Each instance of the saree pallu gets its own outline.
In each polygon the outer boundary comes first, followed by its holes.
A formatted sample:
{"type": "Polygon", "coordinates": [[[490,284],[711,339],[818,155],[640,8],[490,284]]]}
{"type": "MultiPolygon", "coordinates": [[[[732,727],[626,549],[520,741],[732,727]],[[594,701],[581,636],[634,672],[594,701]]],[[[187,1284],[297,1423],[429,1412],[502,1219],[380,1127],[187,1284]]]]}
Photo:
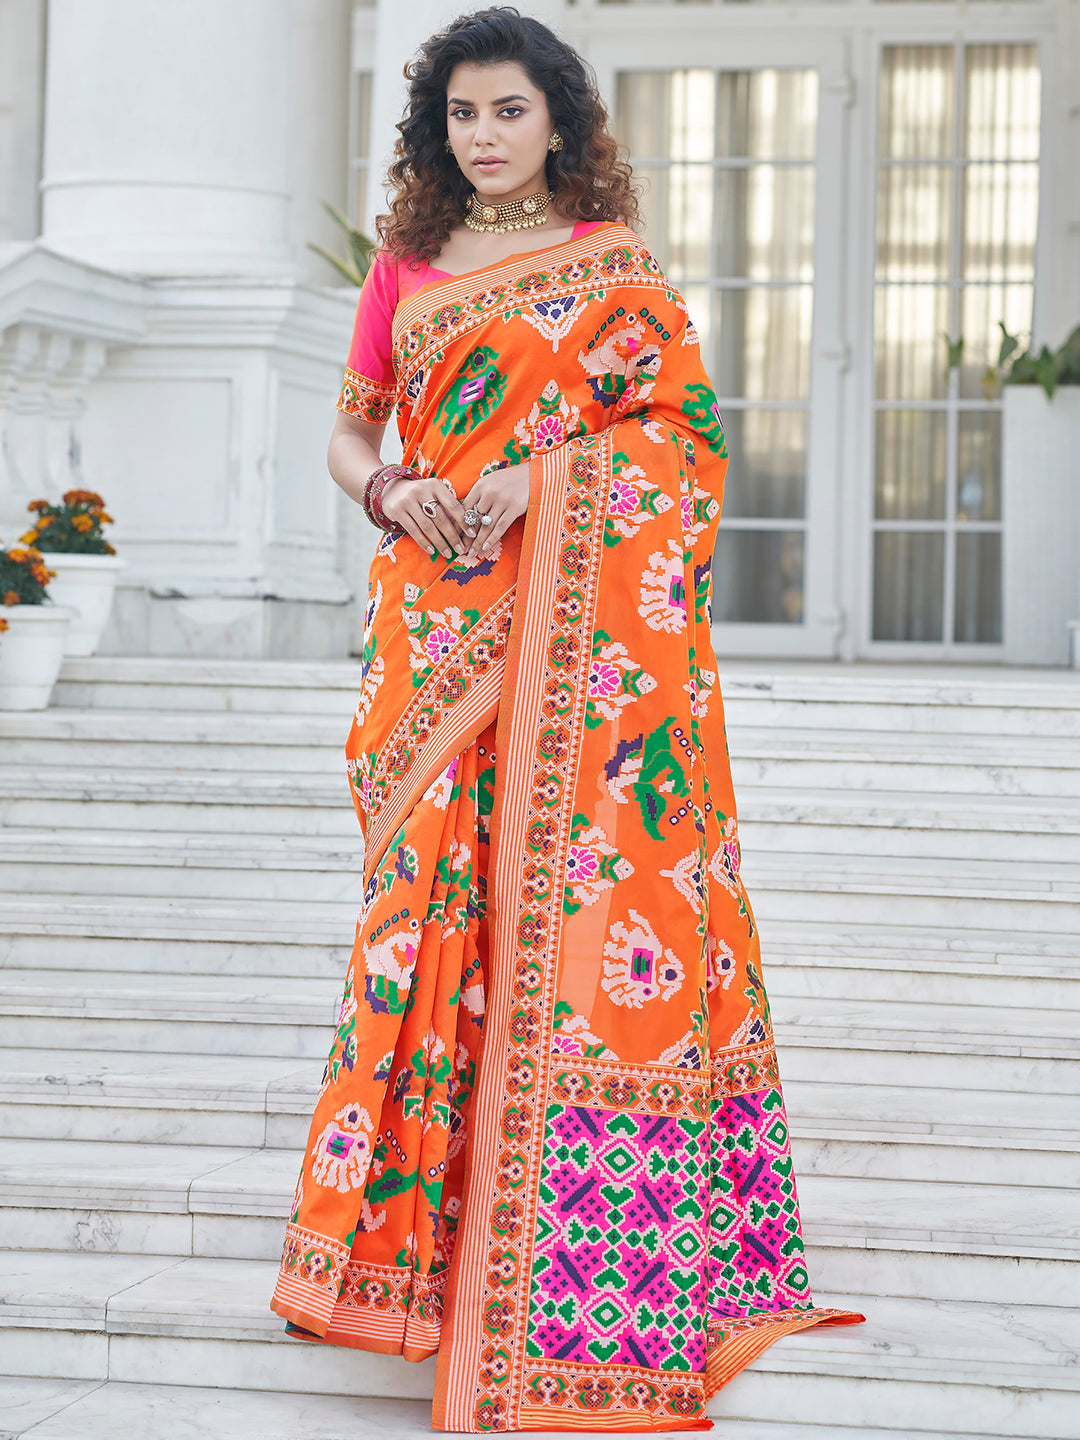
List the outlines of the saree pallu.
{"type": "Polygon", "coordinates": [[[684,305],[640,240],[621,225],[606,225],[584,238],[419,290],[394,314],[394,390],[348,371],[341,408],[381,422],[396,401],[406,460],[467,494],[478,474],[530,457],[530,506],[489,557],[468,563],[424,556],[409,538],[383,538],[370,572],[361,694],[346,754],[365,845],[365,895],[341,1007],[293,1206],[273,1308],[304,1338],[423,1359],[437,1352],[434,1428],[455,1431],[708,1429],[707,1399],[781,1334],[862,1316],[813,1306],[754,916],[740,876],[737,823],[710,623],[711,566],[726,460],[722,422],[684,305]]]}

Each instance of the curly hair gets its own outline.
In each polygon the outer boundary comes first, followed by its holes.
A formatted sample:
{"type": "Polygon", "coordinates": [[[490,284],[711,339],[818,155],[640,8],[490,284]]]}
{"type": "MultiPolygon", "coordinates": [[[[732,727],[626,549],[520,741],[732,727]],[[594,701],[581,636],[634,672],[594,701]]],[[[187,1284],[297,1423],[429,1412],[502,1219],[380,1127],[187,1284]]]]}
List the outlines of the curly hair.
{"type": "Polygon", "coordinates": [[[638,221],[638,196],[625,155],[608,128],[608,114],[598,92],[594,75],[576,51],[540,22],[509,6],[496,6],[462,16],[427,41],[404,71],[410,89],[388,182],[394,192],[389,214],[378,217],[377,233],[382,244],[397,257],[425,260],[437,254],[464,213],[465,203],[472,189],[445,143],[447,139],[446,103],[449,78],[457,64],[492,65],[517,62],[546,98],[551,118],[563,139],[563,150],[547,154],[547,183],[559,211],[572,220],[620,220],[633,227],[638,221]]]}

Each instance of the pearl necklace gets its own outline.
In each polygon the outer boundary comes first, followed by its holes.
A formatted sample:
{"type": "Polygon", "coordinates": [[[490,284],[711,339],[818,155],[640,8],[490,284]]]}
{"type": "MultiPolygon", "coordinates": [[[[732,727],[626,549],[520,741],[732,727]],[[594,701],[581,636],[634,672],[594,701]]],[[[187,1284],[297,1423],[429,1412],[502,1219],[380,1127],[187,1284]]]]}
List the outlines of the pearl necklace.
{"type": "Polygon", "coordinates": [[[545,223],[550,196],[549,192],[538,192],[521,199],[490,205],[480,201],[474,193],[467,200],[464,224],[475,232],[498,234],[535,227],[545,223]]]}

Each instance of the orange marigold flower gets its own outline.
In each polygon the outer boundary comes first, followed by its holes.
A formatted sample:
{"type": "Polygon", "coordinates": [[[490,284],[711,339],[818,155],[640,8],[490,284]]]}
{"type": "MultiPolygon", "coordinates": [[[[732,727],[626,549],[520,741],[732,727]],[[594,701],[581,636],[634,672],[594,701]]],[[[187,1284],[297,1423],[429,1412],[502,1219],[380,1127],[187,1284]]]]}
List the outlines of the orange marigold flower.
{"type": "Polygon", "coordinates": [[[72,522],[73,528],[83,533],[87,532],[93,528],[93,520],[89,515],[83,514],[78,514],[73,517],[72,522]]]}
{"type": "Polygon", "coordinates": [[[21,541],[25,544],[32,544],[38,537],[38,533],[37,529],[33,529],[20,537],[21,541]]]}
{"type": "Polygon", "coordinates": [[[39,499],[29,502],[27,507],[28,511],[35,512],[44,512],[50,508],[50,502],[43,499],[39,499]]]}
{"type": "Polygon", "coordinates": [[[111,555],[116,555],[115,547],[110,543],[106,541],[104,544],[104,553],[111,555]]]}
{"type": "Polygon", "coordinates": [[[54,522],[55,516],[51,514],[42,514],[36,523],[38,531],[46,529],[54,522]]]}
{"type": "Polygon", "coordinates": [[[12,589],[4,593],[3,602],[4,605],[12,606],[20,604],[20,597],[18,593],[12,589]]]}
{"type": "Polygon", "coordinates": [[[81,504],[102,506],[104,502],[102,498],[94,492],[83,490],[70,490],[62,496],[65,505],[74,506],[81,504]]]}
{"type": "Polygon", "coordinates": [[[103,510],[96,512],[96,517],[101,524],[114,523],[113,517],[103,510]]]}
{"type": "Polygon", "coordinates": [[[9,628],[8,623],[6,619],[0,616],[0,633],[7,630],[9,628]]]}

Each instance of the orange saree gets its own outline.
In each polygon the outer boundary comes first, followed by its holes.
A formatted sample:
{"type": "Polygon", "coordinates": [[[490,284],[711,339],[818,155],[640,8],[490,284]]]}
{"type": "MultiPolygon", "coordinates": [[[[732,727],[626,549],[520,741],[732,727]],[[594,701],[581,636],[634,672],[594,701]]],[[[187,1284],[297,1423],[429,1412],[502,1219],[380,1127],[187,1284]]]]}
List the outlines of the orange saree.
{"type": "Polygon", "coordinates": [[[531,458],[530,508],[487,560],[432,560],[408,538],[383,538],[371,568],[361,694],[346,753],[365,846],[366,897],[288,1229],[273,1308],[307,1339],[421,1358],[438,1352],[433,1426],[452,1431],[707,1429],[706,1400],[777,1337],[794,1330],[863,1317],[812,1305],[784,1112],[752,911],[740,877],[737,825],[709,619],[712,556],[726,461],[722,423],[684,304],[635,234],[609,223],[584,237],[471,274],[429,283],[398,305],[393,318],[393,383],[349,370],[341,407],[380,422],[396,402],[406,461],[467,493],[478,473],[531,458]]]}

